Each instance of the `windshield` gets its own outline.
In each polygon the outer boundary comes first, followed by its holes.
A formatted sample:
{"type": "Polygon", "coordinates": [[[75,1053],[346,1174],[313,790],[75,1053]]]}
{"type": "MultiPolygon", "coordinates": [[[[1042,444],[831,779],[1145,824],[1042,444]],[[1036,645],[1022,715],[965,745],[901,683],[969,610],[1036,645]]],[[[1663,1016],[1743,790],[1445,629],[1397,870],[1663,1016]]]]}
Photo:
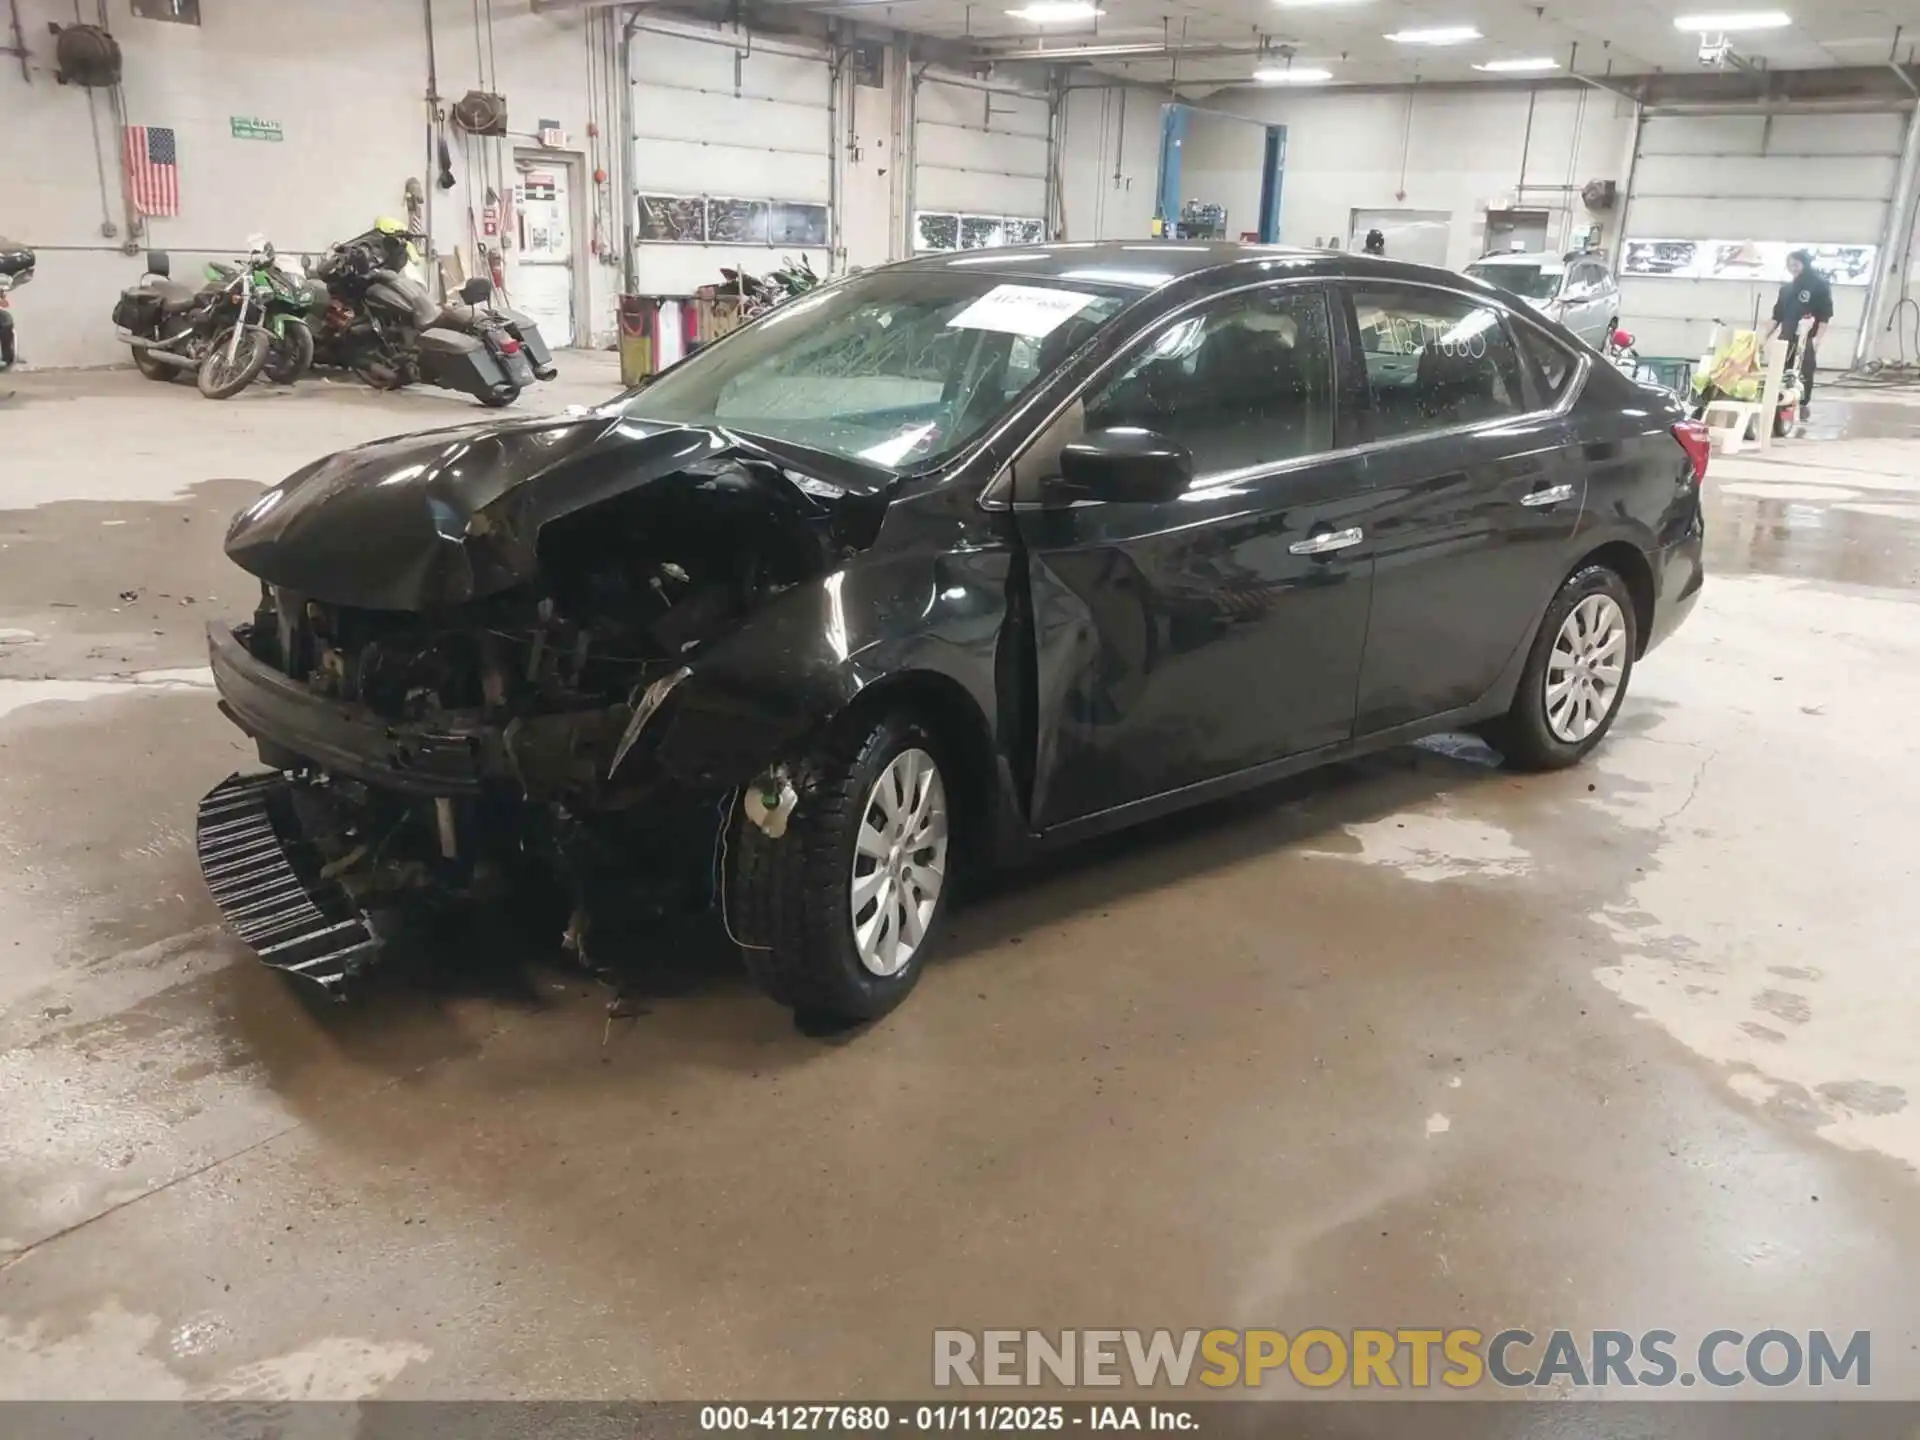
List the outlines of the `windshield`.
{"type": "Polygon", "coordinates": [[[1101,285],[998,277],[961,271],[887,270],[863,275],[789,302],[739,334],[696,355],[616,404],[628,416],[671,423],[724,426],[899,470],[939,461],[981,433],[1140,292],[1101,285]]]}
{"type": "Polygon", "coordinates": [[[1470,266],[1466,273],[1522,298],[1538,300],[1552,299],[1558,294],[1564,272],[1543,269],[1538,266],[1507,263],[1470,266]]]}

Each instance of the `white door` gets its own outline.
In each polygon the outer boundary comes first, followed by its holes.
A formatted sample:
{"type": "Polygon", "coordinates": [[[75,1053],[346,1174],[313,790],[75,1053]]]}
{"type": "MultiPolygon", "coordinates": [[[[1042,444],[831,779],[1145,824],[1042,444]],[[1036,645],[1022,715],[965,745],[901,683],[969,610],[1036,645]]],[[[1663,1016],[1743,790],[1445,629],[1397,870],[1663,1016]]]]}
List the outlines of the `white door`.
{"type": "Polygon", "coordinates": [[[512,306],[535,321],[551,349],[575,344],[574,245],[568,166],[517,158],[518,181],[515,193],[516,241],[508,274],[508,297],[512,306]]]}
{"type": "Polygon", "coordinates": [[[1355,209],[1352,213],[1350,250],[1362,251],[1366,237],[1373,228],[1381,230],[1386,243],[1386,258],[1444,267],[1448,264],[1452,214],[1444,212],[1392,209],[1378,210],[1355,209]]]}

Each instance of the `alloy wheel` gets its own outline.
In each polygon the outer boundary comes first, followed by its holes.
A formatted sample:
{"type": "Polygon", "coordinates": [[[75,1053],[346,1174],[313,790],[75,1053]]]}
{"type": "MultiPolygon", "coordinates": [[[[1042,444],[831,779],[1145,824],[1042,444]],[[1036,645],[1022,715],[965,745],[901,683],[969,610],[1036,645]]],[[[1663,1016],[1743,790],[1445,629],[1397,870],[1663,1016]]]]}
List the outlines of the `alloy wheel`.
{"type": "Polygon", "coordinates": [[[1628,629],[1622,609],[1610,595],[1594,593],[1580,602],[1567,616],[1558,633],[1547,664],[1545,680],[1545,705],[1548,727],[1556,738],[1566,744],[1582,744],[1607,720],[1617,702],[1625,674],[1628,629]]]}
{"type": "Polygon", "coordinates": [[[932,756],[918,748],[907,748],[894,757],[868,793],[860,818],[850,879],[850,907],[855,946],[864,967],[874,975],[893,976],[904,970],[924,941],[938,904],[946,875],[949,816],[943,781],[932,756]]]}

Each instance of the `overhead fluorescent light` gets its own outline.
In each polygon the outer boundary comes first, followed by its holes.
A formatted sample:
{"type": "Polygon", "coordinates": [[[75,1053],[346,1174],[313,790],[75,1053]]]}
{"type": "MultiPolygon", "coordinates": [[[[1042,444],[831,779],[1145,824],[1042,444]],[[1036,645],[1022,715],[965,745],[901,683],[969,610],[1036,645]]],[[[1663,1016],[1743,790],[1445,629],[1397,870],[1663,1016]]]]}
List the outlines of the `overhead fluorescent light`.
{"type": "Polygon", "coordinates": [[[1275,3],[1284,8],[1296,8],[1319,7],[1371,3],[1371,0],[1275,0],[1275,3]]]}
{"type": "Polygon", "coordinates": [[[1268,67],[1254,71],[1253,78],[1257,83],[1278,85],[1323,83],[1332,79],[1332,71],[1323,68],[1309,67],[1268,67]]]}
{"type": "Polygon", "coordinates": [[[1561,64],[1551,57],[1534,57],[1490,61],[1476,64],[1473,68],[1480,71],[1504,73],[1511,72],[1532,72],[1559,69],[1561,64]]]}
{"type": "Polygon", "coordinates": [[[1705,33],[1776,29],[1792,25],[1791,15],[1781,11],[1754,11],[1699,14],[1677,17],[1674,22],[1675,28],[1684,31],[1705,33]]]}
{"type": "Polygon", "coordinates": [[[1469,25],[1460,25],[1398,31],[1384,35],[1387,40],[1398,43],[1414,45],[1445,46],[1465,43],[1482,38],[1477,28],[1469,25]]]}
{"type": "Polygon", "coordinates": [[[1093,19],[1103,14],[1102,7],[1091,0],[1035,0],[1022,8],[1010,9],[1006,12],[1009,16],[1040,24],[1057,23],[1093,19]]]}

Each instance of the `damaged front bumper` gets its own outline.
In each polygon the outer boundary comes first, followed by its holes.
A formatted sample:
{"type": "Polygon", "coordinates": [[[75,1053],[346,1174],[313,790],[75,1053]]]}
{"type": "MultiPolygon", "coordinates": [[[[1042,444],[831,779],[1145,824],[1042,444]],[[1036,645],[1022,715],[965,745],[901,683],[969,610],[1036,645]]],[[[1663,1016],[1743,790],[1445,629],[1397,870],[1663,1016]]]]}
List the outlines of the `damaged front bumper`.
{"type": "Polygon", "coordinates": [[[431,725],[387,723],[361,705],[327,700],[302,682],[254,658],[232,625],[216,622],[208,626],[210,663],[222,710],[262,747],[262,758],[275,764],[277,751],[385,789],[414,796],[470,796],[479,794],[487,770],[501,768],[499,730],[482,722],[449,717],[431,725]]]}
{"type": "Polygon", "coordinates": [[[200,801],[196,829],[197,855],[210,892],[229,927],[266,963],[340,996],[350,979],[377,955],[381,939],[369,919],[325,873],[325,866],[301,838],[293,810],[293,784],[285,775],[276,772],[246,776],[232,775],[200,801]]]}

